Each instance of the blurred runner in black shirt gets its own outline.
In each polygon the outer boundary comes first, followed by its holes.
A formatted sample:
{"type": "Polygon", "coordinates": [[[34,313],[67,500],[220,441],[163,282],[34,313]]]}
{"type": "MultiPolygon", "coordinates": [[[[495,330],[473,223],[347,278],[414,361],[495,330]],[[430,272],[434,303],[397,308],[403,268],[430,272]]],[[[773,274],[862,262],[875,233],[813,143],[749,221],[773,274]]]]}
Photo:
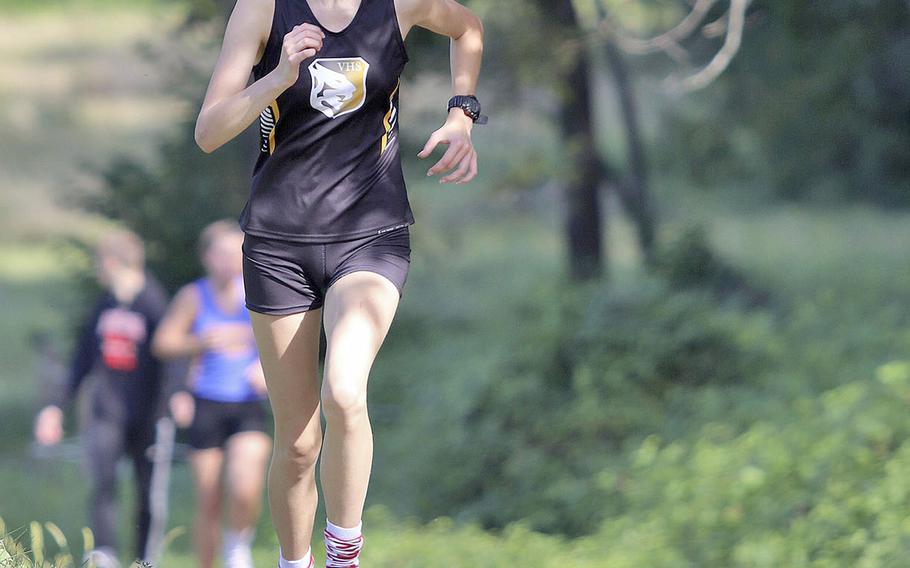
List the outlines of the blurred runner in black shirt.
{"type": "Polygon", "coordinates": [[[85,378],[91,374],[97,380],[89,406],[90,412],[82,441],[92,486],[90,500],[91,522],[96,548],[92,553],[98,566],[115,565],[117,552],[117,463],[122,455],[129,455],[133,463],[137,488],[134,549],[136,558],[143,560],[150,522],[149,491],[152,467],[148,449],[154,442],[156,419],[161,415],[166,389],[164,367],[150,352],[150,341],[167,305],[167,294],[155,278],[145,270],[143,242],[134,233],[118,229],[102,238],[95,250],[95,267],[98,280],[105,290],[93,308],[81,331],[64,386],[50,396],[50,401],[38,414],[35,425],[35,438],[40,444],[51,445],[61,441],[64,411],[76,397],[85,378]]]}

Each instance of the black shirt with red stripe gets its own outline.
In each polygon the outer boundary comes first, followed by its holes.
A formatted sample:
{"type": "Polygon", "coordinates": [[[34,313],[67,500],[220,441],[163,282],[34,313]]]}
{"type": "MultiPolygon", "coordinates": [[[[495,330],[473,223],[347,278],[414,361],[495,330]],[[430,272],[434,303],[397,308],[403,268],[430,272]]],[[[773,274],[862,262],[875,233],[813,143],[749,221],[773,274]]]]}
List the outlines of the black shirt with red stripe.
{"type": "Polygon", "coordinates": [[[130,303],[120,303],[109,290],[99,298],[81,329],[65,385],[53,395],[50,402],[62,408],[70,403],[88,374],[97,374],[99,380],[92,403],[92,415],[129,422],[150,418],[162,410],[163,391],[171,386],[165,378],[165,367],[151,352],[152,337],[167,308],[168,299],[162,285],[147,272],[144,287],[130,303]]]}

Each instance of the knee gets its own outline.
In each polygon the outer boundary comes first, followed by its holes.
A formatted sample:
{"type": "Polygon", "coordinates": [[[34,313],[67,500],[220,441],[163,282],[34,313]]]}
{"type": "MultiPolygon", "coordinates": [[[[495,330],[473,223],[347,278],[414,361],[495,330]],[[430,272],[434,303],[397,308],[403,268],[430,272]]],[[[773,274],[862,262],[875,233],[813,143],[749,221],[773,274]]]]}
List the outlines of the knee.
{"type": "Polygon", "coordinates": [[[323,410],[328,421],[344,425],[352,423],[363,418],[367,413],[367,398],[365,389],[357,387],[354,381],[325,381],[321,394],[323,410]]]}
{"type": "Polygon", "coordinates": [[[235,490],[232,496],[232,507],[244,510],[255,510],[261,505],[261,490],[258,488],[243,487],[245,488],[235,490]]]}
{"type": "Polygon", "coordinates": [[[213,490],[199,492],[197,507],[199,515],[205,518],[215,518],[219,516],[221,507],[221,499],[220,492],[213,490]]]}
{"type": "Polygon", "coordinates": [[[313,433],[304,432],[303,434],[292,440],[284,442],[276,441],[274,451],[276,459],[280,460],[300,470],[306,469],[314,467],[318,459],[321,449],[321,432],[313,433]]]}

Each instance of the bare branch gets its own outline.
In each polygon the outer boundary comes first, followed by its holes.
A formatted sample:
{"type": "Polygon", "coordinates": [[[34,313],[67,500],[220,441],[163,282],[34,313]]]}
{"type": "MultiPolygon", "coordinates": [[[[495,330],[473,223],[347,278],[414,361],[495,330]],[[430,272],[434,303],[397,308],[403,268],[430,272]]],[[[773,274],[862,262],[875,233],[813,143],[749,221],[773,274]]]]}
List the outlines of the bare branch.
{"type": "Polygon", "coordinates": [[[727,26],[727,32],[724,44],[709,64],[697,72],[679,81],[674,86],[683,92],[689,92],[703,88],[717,78],[727,67],[740,48],[745,20],[745,13],[751,0],[731,0],[727,26]]]}
{"type": "Polygon", "coordinates": [[[689,37],[698,29],[717,0],[695,0],[692,9],[681,22],[671,29],[657,36],[648,39],[632,37],[621,31],[621,26],[613,24],[608,17],[603,18],[598,27],[600,31],[615,41],[618,46],[625,51],[632,54],[646,54],[664,51],[676,59],[673,52],[678,56],[681,49],[678,43],[689,37]]]}
{"type": "Polygon", "coordinates": [[[673,59],[677,64],[684,65],[689,65],[691,62],[688,51],[687,51],[678,44],[674,42],[675,43],[668,43],[665,49],[666,54],[673,59]]]}
{"type": "MultiPolygon", "coordinates": [[[[702,35],[707,38],[714,38],[722,36],[726,33],[729,16],[729,11],[718,19],[703,26],[702,31],[702,35]]],[[[745,28],[755,25],[763,19],[763,14],[759,12],[754,12],[745,16],[744,25],[745,28]]]]}
{"type": "Polygon", "coordinates": [[[727,30],[727,24],[729,17],[729,11],[714,21],[704,25],[702,29],[702,35],[707,38],[714,38],[719,37],[725,34],[727,30]]]}
{"type": "Polygon", "coordinates": [[[728,66],[740,48],[746,20],[746,12],[752,0],[729,0],[729,10],[715,21],[705,23],[706,17],[719,0],[688,0],[691,6],[689,13],[673,28],[651,38],[639,38],[630,35],[610,17],[600,0],[589,0],[597,15],[596,22],[591,32],[601,40],[608,40],[627,53],[641,55],[662,52],[684,67],[690,64],[688,52],[682,47],[681,42],[693,36],[700,30],[703,35],[710,38],[724,36],[724,43],[709,63],[699,70],[681,79],[677,76],[668,77],[666,84],[671,91],[689,92],[703,88],[716,79],[728,66]]]}

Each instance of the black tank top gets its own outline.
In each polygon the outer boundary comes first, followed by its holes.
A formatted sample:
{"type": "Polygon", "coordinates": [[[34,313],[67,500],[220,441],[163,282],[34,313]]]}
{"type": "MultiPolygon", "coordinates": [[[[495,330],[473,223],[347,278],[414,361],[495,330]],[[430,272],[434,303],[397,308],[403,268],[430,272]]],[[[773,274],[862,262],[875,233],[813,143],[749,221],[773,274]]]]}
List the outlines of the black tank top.
{"type": "Polygon", "coordinates": [[[322,49],[313,57],[301,62],[298,81],[275,99],[260,115],[260,150],[253,169],[250,195],[238,219],[242,230],[253,235],[302,242],[332,242],[377,234],[414,223],[401,167],[398,131],[398,92],[401,72],[408,59],[397,21],[394,0],[363,0],[349,25],[339,33],[323,29],[305,0],[276,0],[272,27],[262,59],[252,69],[256,81],[278,66],[284,36],[297,24],[308,22],[319,26],[325,33],[322,49]]]}

